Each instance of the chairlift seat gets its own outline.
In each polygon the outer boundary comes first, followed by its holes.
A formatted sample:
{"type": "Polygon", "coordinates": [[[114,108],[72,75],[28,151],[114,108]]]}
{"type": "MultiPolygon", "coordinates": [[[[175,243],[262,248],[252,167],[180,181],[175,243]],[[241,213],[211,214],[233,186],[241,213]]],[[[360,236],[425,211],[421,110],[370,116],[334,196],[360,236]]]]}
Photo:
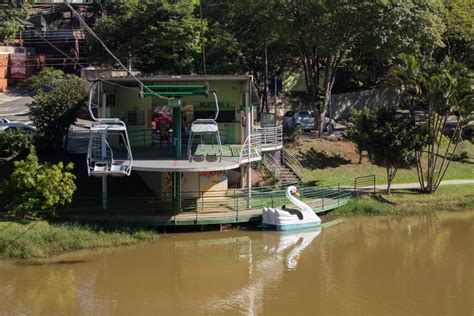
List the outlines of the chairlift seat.
{"type": "Polygon", "coordinates": [[[216,133],[218,132],[218,127],[217,123],[213,120],[197,120],[192,123],[191,128],[191,132],[195,134],[199,134],[216,133]]]}

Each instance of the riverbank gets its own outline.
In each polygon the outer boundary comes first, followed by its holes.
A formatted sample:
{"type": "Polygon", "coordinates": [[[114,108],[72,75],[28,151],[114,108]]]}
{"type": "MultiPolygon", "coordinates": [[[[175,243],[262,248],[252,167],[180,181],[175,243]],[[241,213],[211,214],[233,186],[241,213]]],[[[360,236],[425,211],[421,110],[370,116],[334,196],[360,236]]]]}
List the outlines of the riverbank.
{"type": "Polygon", "coordinates": [[[52,224],[45,221],[32,221],[25,223],[14,221],[0,221],[0,258],[21,258],[23,259],[47,257],[53,255],[70,251],[85,249],[92,249],[134,244],[140,241],[149,241],[158,239],[158,233],[151,230],[133,230],[121,229],[110,230],[99,227],[87,226],[72,224],[52,224]]]}
{"type": "Polygon", "coordinates": [[[474,210],[474,184],[465,184],[463,185],[452,185],[440,186],[436,193],[430,194],[424,194],[415,189],[404,189],[394,190],[391,195],[382,194],[378,194],[374,196],[363,196],[352,200],[342,207],[335,210],[332,215],[339,217],[354,215],[412,215],[432,211],[461,211],[474,210]]]}

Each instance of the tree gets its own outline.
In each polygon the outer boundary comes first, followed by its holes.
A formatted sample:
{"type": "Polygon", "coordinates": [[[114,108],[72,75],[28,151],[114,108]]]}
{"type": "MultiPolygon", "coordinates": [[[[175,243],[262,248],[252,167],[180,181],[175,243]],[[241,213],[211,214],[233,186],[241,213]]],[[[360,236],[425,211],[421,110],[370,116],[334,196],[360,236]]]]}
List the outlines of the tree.
{"type": "Polygon", "coordinates": [[[428,114],[427,120],[425,124],[428,135],[427,146],[422,150],[416,150],[416,157],[418,177],[422,191],[430,193],[436,191],[442,180],[451,162],[461,138],[463,116],[470,114],[474,108],[474,95],[468,69],[449,58],[438,64],[432,64],[422,76],[421,84],[423,104],[428,114]],[[448,131],[447,127],[448,119],[453,119],[455,123],[455,129],[448,131]],[[422,157],[426,154],[426,164],[425,169],[422,157]],[[447,135],[449,138],[446,145],[444,141],[447,135]]]}
{"type": "Polygon", "coordinates": [[[407,55],[402,58],[402,64],[393,66],[390,71],[391,77],[389,81],[411,100],[410,107],[413,119],[415,109],[423,110],[428,116],[422,123],[427,134],[427,144],[415,152],[417,170],[420,186],[423,192],[433,192],[437,189],[449,166],[461,137],[462,131],[465,124],[463,118],[469,116],[474,109],[472,88],[468,69],[448,58],[439,63],[421,62],[414,56],[407,55]],[[448,133],[447,127],[448,119],[454,120],[455,128],[448,133]]]}
{"type": "Polygon", "coordinates": [[[35,216],[42,211],[53,215],[56,208],[71,202],[73,194],[76,190],[76,186],[74,182],[76,178],[71,172],[73,169],[73,164],[69,163],[65,166],[61,161],[57,164],[40,163],[36,154],[33,145],[30,149],[30,153],[25,160],[15,161],[14,166],[14,170],[8,180],[4,180],[0,188],[3,195],[7,200],[6,208],[15,216],[23,218],[30,216],[35,216]]]}
{"type": "Polygon", "coordinates": [[[32,0],[12,0],[7,2],[6,6],[0,7],[0,39],[6,38],[11,36],[21,29],[21,24],[16,20],[19,19],[25,20],[28,16],[28,10],[34,1],[32,0]]]}
{"type": "Polygon", "coordinates": [[[378,108],[377,110],[371,111],[366,109],[353,112],[351,119],[352,125],[348,130],[347,137],[359,146],[364,145],[359,150],[364,149],[367,153],[370,161],[376,165],[385,167],[387,176],[387,188],[386,193],[390,195],[391,184],[399,169],[407,166],[413,161],[414,155],[414,151],[421,148],[423,144],[423,135],[411,119],[398,115],[395,109],[378,108]],[[364,135],[364,143],[360,142],[360,135],[364,135]]]}
{"type": "MultiPolygon", "coordinates": [[[[131,63],[136,69],[143,70],[150,73],[168,71],[180,74],[192,73],[195,56],[200,56],[201,48],[199,40],[200,28],[200,20],[194,15],[197,7],[197,2],[180,0],[152,1],[154,0],[138,1],[127,0],[129,1],[111,2],[105,6],[106,15],[102,17],[94,27],[95,32],[124,64],[131,63]]],[[[96,64],[110,64],[115,65],[116,61],[109,55],[95,39],[91,38],[89,42],[91,58],[96,64]]]]}
{"type": "Polygon", "coordinates": [[[449,56],[471,68],[474,68],[474,2],[470,0],[444,0],[443,21],[446,26],[446,30],[443,35],[443,41],[446,45],[440,48],[435,51],[436,58],[440,61],[445,57],[449,56]]]}
{"type": "Polygon", "coordinates": [[[57,149],[61,148],[63,138],[67,135],[70,125],[75,122],[77,111],[84,101],[87,95],[86,82],[78,77],[73,75],[66,75],[65,79],[56,80],[51,83],[51,90],[47,92],[40,90],[31,104],[28,104],[33,125],[38,129],[38,135],[41,137],[43,145],[51,149],[57,149]]]}
{"type": "Polygon", "coordinates": [[[320,86],[324,91],[324,101],[318,117],[314,120],[321,135],[324,126],[318,122],[323,122],[328,108],[337,70],[342,64],[347,63],[355,57],[360,56],[360,52],[367,52],[373,56],[377,51],[379,56],[390,57],[388,51],[396,56],[400,53],[433,49],[442,44],[441,39],[443,28],[439,15],[442,7],[436,0],[426,1],[410,0],[378,1],[348,1],[344,0],[330,1],[312,1],[298,0],[294,1],[284,0],[288,23],[285,31],[300,60],[304,70],[306,86],[311,97],[316,98],[320,86]],[[359,55],[352,54],[358,51],[359,55]]]}

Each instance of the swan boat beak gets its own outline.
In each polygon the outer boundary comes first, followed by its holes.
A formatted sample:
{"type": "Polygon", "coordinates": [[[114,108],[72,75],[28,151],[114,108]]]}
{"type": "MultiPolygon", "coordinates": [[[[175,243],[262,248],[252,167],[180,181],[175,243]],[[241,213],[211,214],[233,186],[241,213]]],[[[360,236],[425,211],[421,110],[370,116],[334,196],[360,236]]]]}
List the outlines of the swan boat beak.
{"type": "Polygon", "coordinates": [[[301,197],[301,194],[298,188],[296,188],[295,194],[297,197],[301,197]]]}

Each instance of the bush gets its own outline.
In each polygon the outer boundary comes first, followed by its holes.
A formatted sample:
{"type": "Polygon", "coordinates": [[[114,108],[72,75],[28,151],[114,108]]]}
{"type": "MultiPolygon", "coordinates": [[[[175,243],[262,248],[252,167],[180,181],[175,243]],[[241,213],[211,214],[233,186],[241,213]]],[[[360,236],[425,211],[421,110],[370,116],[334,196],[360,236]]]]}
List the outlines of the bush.
{"type": "Polygon", "coordinates": [[[302,127],[299,125],[292,127],[294,126],[290,126],[287,124],[283,124],[283,134],[284,136],[290,143],[298,141],[303,132],[302,127]]]}
{"type": "Polygon", "coordinates": [[[10,157],[18,154],[28,149],[32,143],[32,134],[24,131],[18,130],[12,130],[8,131],[0,131],[0,157],[10,157]]]}
{"type": "Polygon", "coordinates": [[[74,181],[77,178],[70,172],[73,168],[73,164],[69,163],[65,166],[61,161],[58,164],[40,163],[33,146],[31,146],[29,155],[23,160],[14,162],[14,170],[8,179],[3,182],[0,187],[0,192],[6,199],[6,208],[11,215],[22,218],[29,217],[36,217],[39,212],[54,214],[54,210],[59,206],[64,205],[71,202],[73,194],[76,189],[74,181]]]}
{"type": "Polygon", "coordinates": [[[26,90],[30,90],[36,93],[40,91],[46,91],[53,88],[54,84],[59,80],[62,80],[65,76],[64,71],[49,67],[45,67],[37,74],[30,77],[23,82],[22,87],[26,90]]]}

